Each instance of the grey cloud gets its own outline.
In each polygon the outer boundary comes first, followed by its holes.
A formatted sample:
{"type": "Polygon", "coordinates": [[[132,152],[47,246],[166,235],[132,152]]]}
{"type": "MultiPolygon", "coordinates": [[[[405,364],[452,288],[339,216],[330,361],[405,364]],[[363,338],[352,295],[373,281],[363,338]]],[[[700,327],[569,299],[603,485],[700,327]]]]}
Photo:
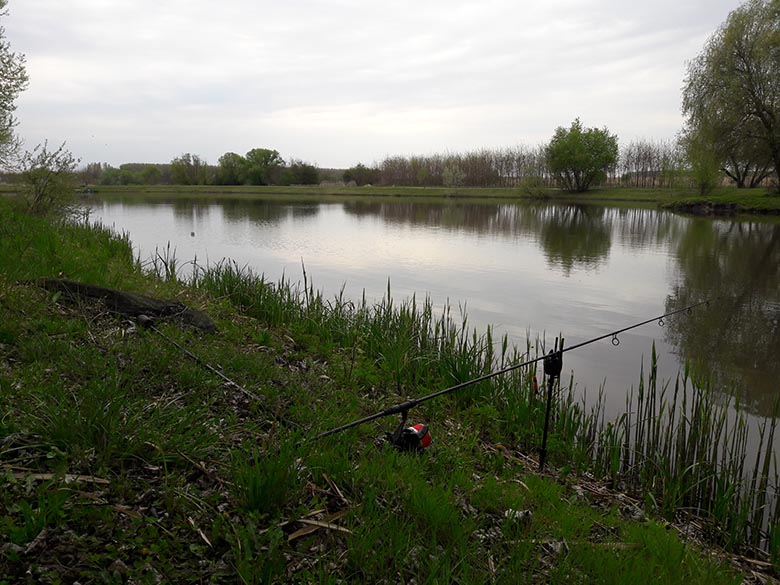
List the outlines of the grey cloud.
{"type": "Polygon", "coordinates": [[[672,137],[679,126],[679,93],[686,59],[690,59],[738,1],[708,0],[629,3],[612,0],[529,2],[494,0],[478,3],[437,0],[384,2],[350,0],[267,2],[229,0],[219,3],[188,0],[109,2],[98,0],[11,0],[6,28],[14,49],[27,53],[32,86],[19,102],[20,131],[31,143],[47,136],[63,139],[86,160],[106,160],[115,164],[129,160],[169,160],[185,149],[215,160],[224,151],[264,144],[334,166],[401,153],[540,142],[577,114],[589,125],[607,125],[626,139],[633,136],[672,137]],[[97,147],[91,135],[105,137],[97,147]]]}

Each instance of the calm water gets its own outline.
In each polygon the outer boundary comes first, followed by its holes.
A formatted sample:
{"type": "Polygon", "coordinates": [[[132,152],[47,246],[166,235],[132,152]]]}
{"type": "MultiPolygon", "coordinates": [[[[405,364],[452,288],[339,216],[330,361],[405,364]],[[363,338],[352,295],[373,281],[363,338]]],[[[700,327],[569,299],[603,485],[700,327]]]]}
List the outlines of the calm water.
{"type": "Polygon", "coordinates": [[[448,301],[455,307],[464,306],[471,325],[483,330],[488,323],[524,347],[527,336],[563,334],[568,346],[700,300],[714,299],[708,307],[669,321],[662,327],[654,323],[621,335],[618,348],[606,340],[565,355],[564,372],[573,372],[578,389],[594,396],[603,383],[608,400],[608,415],[623,411],[627,389],[637,385],[641,364],[648,362],[653,341],[658,349],[662,377],[674,378],[685,360],[695,361],[716,386],[739,393],[744,406],[754,414],[769,415],[778,396],[780,338],[780,225],[776,222],[718,220],[686,217],[662,211],[557,205],[379,202],[309,202],[179,200],[171,202],[114,199],[91,204],[92,218],[129,234],[142,260],[170,244],[180,262],[196,259],[199,266],[229,258],[275,280],[284,275],[294,281],[302,280],[302,261],[313,284],[332,297],[344,286],[347,297],[377,299],[384,295],[389,282],[395,299],[429,295],[438,308],[448,301]]]}

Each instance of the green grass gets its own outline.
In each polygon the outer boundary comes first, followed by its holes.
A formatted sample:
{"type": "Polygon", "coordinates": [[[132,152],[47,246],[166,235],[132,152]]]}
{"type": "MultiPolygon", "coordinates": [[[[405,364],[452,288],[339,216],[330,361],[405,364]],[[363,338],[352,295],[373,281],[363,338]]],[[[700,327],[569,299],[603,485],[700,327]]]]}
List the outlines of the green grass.
{"type": "MultiPolygon", "coordinates": [[[[142,267],[133,257],[129,242],[106,231],[28,217],[6,199],[0,204],[0,582],[292,582],[559,583],[632,583],[652,580],[675,583],[739,583],[742,577],[726,562],[685,543],[664,522],[632,519],[625,498],[588,496],[579,486],[595,483],[575,473],[594,452],[609,462],[610,448],[595,451],[592,418],[564,387],[556,397],[549,456],[557,467],[546,476],[537,476],[532,454],[538,447],[544,408],[531,387],[532,369],[515,372],[466,393],[425,403],[410,414],[414,420],[429,422],[435,445],[422,456],[398,453],[375,439],[397,423],[389,418],[312,443],[301,439],[411,397],[442,388],[539,350],[533,346],[517,349],[435,313],[426,301],[352,303],[343,298],[324,299],[311,283],[271,283],[228,262],[201,272],[191,284],[178,281],[164,261],[142,267]],[[74,304],[25,282],[38,277],[61,276],[179,300],[210,313],[221,332],[210,336],[160,323],[160,330],[263,399],[261,405],[186,357],[161,337],[91,303],[74,304]],[[532,512],[523,522],[506,516],[512,510],[532,512]]],[[[623,431],[615,432],[612,444],[622,445],[623,431]]]]}
{"type": "Polygon", "coordinates": [[[362,187],[314,186],[281,187],[277,186],[207,186],[155,185],[151,186],[100,186],[95,188],[101,197],[123,196],[144,199],[168,199],[183,197],[209,200],[273,198],[302,201],[320,200],[347,201],[357,197],[369,199],[413,199],[420,202],[433,202],[445,199],[455,199],[470,202],[505,200],[545,200],[569,203],[594,203],[625,206],[661,206],[666,208],[704,213],[780,214],[780,197],[764,188],[750,189],[738,189],[734,187],[722,187],[703,197],[693,188],[642,188],[608,187],[595,188],[585,193],[570,193],[550,188],[528,192],[521,188],[461,188],[455,189],[440,187],[398,187],[368,186],[362,187]]]}
{"type": "Polygon", "coordinates": [[[761,213],[776,214],[780,213],[780,196],[775,192],[770,192],[765,189],[749,189],[721,188],[703,197],[692,194],[676,197],[672,201],[664,203],[664,207],[676,209],[691,209],[698,210],[704,208],[704,212],[709,208],[714,212],[728,212],[732,210],[738,213],[761,213]]]}
{"type": "MultiPolygon", "coordinates": [[[[419,202],[435,202],[444,199],[454,199],[470,202],[505,200],[544,200],[568,203],[594,203],[625,206],[655,206],[697,213],[780,214],[780,197],[764,188],[740,189],[733,187],[720,187],[702,197],[695,188],[663,188],[596,187],[585,193],[570,193],[554,188],[535,189],[531,192],[520,187],[468,188],[375,186],[353,187],[339,186],[237,186],[131,185],[127,186],[97,186],[92,188],[101,198],[120,197],[131,197],[143,200],[168,200],[182,197],[209,200],[240,199],[280,199],[300,201],[319,201],[324,198],[333,201],[350,201],[358,197],[366,200],[399,199],[412,199],[419,202]]],[[[2,185],[0,193],[12,194],[19,190],[12,185],[2,185]]]]}

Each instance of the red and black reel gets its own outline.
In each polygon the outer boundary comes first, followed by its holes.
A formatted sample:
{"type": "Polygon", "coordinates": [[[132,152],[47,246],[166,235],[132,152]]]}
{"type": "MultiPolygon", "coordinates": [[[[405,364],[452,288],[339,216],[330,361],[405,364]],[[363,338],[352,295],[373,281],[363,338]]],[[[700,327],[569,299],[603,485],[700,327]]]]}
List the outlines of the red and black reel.
{"type": "Polygon", "coordinates": [[[402,421],[394,433],[386,433],[386,438],[391,445],[401,451],[408,452],[422,452],[432,444],[432,439],[426,424],[418,424],[406,427],[406,412],[404,412],[402,421]]]}

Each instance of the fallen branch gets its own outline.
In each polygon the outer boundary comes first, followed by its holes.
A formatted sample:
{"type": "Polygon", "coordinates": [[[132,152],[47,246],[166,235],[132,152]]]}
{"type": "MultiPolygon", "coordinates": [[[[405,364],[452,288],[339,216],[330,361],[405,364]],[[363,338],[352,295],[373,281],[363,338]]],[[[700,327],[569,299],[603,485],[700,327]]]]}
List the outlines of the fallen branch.
{"type": "MultiPolygon", "coordinates": [[[[63,475],[51,473],[35,473],[11,471],[14,479],[20,480],[31,479],[34,481],[50,481],[59,479],[63,479],[66,484],[75,482],[90,483],[101,485],[109,485],[110,481],[103,478],[99,478],[94,476],[66,474],[63,475]]],[[[4,466],[5,470],[9,468],[4,466]]]]}

